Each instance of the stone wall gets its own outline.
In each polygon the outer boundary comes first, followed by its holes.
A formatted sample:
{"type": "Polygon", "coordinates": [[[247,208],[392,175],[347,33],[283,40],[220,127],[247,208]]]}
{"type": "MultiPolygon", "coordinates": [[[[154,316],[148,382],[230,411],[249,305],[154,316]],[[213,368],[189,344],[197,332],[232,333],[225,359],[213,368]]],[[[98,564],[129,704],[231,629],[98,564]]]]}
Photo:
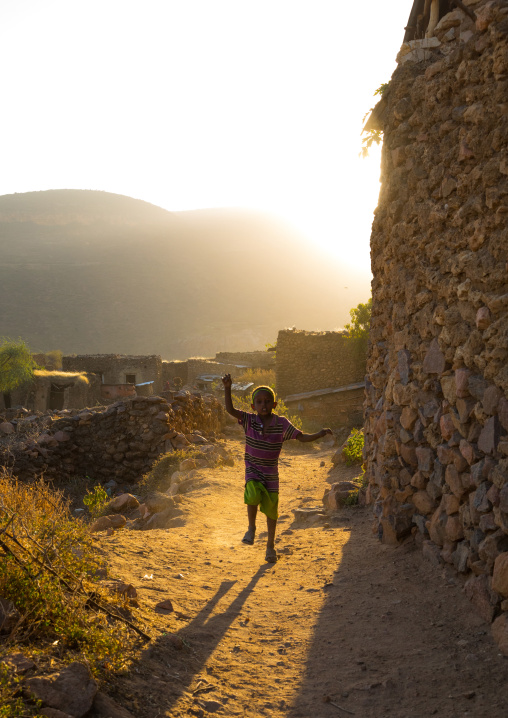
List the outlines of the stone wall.
{"type": "Polygon", "coordinates": [[[489,620],[497,616],[493,633],[508,632],[508,158],[508,4],[505,0],[465,2],[477,15],[475,23],[458,9],[442,18],[423,55],[415,54],[397,67],[383,101],[382,186],[372,232],[373,307],[365,406],[366,463],[369,481],[368,498],[373,503],[381,540],[394,544],[413,531],[429,556],[454,566],[467,580],[466,590],[489,620]]]}
{"type": "Polygon", "coordinates": [[[234,379],[242,374],[244,370],[237,367],[236,365],[216,362],[212,360],[195,358],[195,359],[187,359],[188,372],[187,379],[187,383],[192,386],[195,381],[197,376],[204,374],[213,374],[221,376],[227,373],[231,374],[234,379]]]}
{"type": "Polygon", "coordinates": [[[365,352],[362,345],[355,340],[349,340],[344,332],[313,332],[291,329],[280,331],[278,335],[276,357],[276,385],[278,395],[283,398],[289,395],[321,389],[338,387],[363,381],[365,374],[365,352]]]}
{"type": "Polygon", "coordinates": [[[264,351],[253,351],[251,352],[220,352],[216,354],[215,361],[226,364],[236,365],[240,365],[252,368],[269,369],[275,369],[275,361],[274,352],[264,351]]]}
{"type": "Polygon", "coordinates": [[[14,475],[23,480],[29,480],[42,473],[46,479],[55,479],[60,485],[70,478],[88,477],[97,480],[114,479],[118,482],[137,482],[161,454],[184,446],[193,441],[193,433],[196,429],[205,434],[221,432],[225,424],[225,411],[221,403],[210,395],[193,395],[188,392],[173,393],[169,401],[157,396],[122,401],[100,409],[82,411],[73,416],[58,418],[51,416],[34,421],[35,417],[22,418],[3,423],[0,437],[7,436],[0,443],[0,466],[7,466],[14,475]],[[6,434],[5,430],[9,422],[14,429],[6,434]]]}
{"type": "Polygon", "coordinates": [[[162,360],[162,367],[161,380],[164,387],[168,381],[172,384],[174,379],[177,377],[182,380],[182,385],[187,384],[188,372],[188,368],[187,361],[178,360],[170,361],[162,360]]]}
{"type": "Polygon", "coordinates": [[[102,355],[71,355],[63,357],[63,371],[70,371],[92,373],[103,375],[102,384],[122,384],[127,383],[127,375],[135,375],[135,384],[154,381],[154,389],[156,393],[162,390],[162,362],[160,356],[155,355],[141,356],[135,356],[108,354],[102,355]]]}
{"type": "Polygon", "coordinates": [[[315,396],[300,396],[286,397],[285,402],[291,412],[296,414],[305,421],[305,425],[308,430],[317,430],[326,426],[333,429],[348,428],[361,428],[363,424],[364,387],[359,387],[348,391],[323,393],[315,396]]]}

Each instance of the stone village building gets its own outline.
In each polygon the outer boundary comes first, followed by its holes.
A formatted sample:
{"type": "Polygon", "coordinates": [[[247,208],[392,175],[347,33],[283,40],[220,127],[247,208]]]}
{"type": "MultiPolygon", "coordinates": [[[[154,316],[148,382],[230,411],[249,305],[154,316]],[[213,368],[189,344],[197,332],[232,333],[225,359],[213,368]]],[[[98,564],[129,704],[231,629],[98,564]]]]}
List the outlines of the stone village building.
{"type": "Polygon", "coordinates": [[[326,424],[333,428],[363,426],[363,408],[365,367],[366,363],[365,347],[361,341],[351,340],[345,331],[336,331],[312,332],[293,329],[279,331],[277,342],[276,361],[276,382],[277,392],[291,411],[298,414],[309,423],[322,426],[326,424]]]}
{"type": "Polygon", "coordinates": [[[415,1],[393,76],[366,128],[383,132],[382,185],[372,230],[373,310],[367,368],[365,411],[367,498],[374,505],[375,529],[384,543],[397,543],[413,532],[428,558],[454,566],[465,582],[465,590],[487,620],[493,621],[493,634],[504,654],[508,653],[508,0],[468,0],[452,3],[415,1]]]}

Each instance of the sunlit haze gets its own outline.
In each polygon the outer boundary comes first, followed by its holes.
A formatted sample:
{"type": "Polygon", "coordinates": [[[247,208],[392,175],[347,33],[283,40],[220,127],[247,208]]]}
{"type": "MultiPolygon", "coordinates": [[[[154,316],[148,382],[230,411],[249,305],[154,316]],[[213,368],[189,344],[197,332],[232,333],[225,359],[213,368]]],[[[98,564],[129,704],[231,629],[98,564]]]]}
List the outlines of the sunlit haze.
{"type": "Polygon", "coordinates": [[[375,102],[373,91],[391,76],[411,5],[409,1],[341,3],[336,0],[148,0],[133,2],[126,0],[3,0],[0,51],[3,70],[3,143],[0,194],[57,188],[97,189],[136,197],[173,211],[218,207],[245,207],[274,213],[303,231],[311,244],[356,269],[370,274],[369,243],[370,226],[379,188],[379,151],[377,147],[366,161],[360,159],[362,117],[375,102]]]}

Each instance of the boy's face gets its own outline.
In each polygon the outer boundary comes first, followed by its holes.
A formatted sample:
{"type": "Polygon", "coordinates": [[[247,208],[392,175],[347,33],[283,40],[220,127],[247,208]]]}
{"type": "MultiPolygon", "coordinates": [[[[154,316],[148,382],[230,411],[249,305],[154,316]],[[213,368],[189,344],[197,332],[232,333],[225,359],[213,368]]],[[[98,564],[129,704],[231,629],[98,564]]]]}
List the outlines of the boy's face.
{"type": "Polygon", "coordinates": [[[256,394],[251,406],[253,410],[257,412],[259,416],[269,416],[277,405],[277,402],[275,402],[272,395],[269,392],[261,391],[256,394]]]}

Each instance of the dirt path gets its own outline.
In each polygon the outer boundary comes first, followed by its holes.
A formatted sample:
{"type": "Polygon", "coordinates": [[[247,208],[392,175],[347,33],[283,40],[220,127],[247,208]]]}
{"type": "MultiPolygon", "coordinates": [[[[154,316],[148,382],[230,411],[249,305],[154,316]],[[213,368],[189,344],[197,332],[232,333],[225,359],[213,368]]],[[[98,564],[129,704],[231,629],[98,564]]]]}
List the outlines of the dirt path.
{"type": "MultiPolygon", "coordinates": [[[[122,532],[100,540],[106,551],[111,575],[132,582],[140,593],[140,617],[157,637],[140,655],[135,665],[111,687],[111,694],[137,717],[230,715],[338,718],[353,714],[361,718],[424,716],[494,718],[508,715],[508,661],[497,654],[488,626],[477,616],[452,573],[428,563],[411,543],[395,549],[381,545],[372,533],[370,509],[345,509],[324,522],[313,525],[294,524],[292,509],[302,506],[320,505],[323,492],[338,474],[330,475],[330,449],[303,454],[286,452],[281,469],[281,511],[277,548],[281,557],[275,566],[264,563],[264,526],[258,521],[258,535],[253,547],[240,544],[246,525],[242,493],[242,462],[231,468],[204,471],[206,485],[185,498],[186,526],[145,532],[122,532]],[[153,606],[167,597],[175,603],[176,613],[156,614],[153,606]],[[183,640],[183,647],[175,646],[175,635],[183,640]]],[[[241,442],[228,442],[236,455],[241,457],[241,442]]]]}

